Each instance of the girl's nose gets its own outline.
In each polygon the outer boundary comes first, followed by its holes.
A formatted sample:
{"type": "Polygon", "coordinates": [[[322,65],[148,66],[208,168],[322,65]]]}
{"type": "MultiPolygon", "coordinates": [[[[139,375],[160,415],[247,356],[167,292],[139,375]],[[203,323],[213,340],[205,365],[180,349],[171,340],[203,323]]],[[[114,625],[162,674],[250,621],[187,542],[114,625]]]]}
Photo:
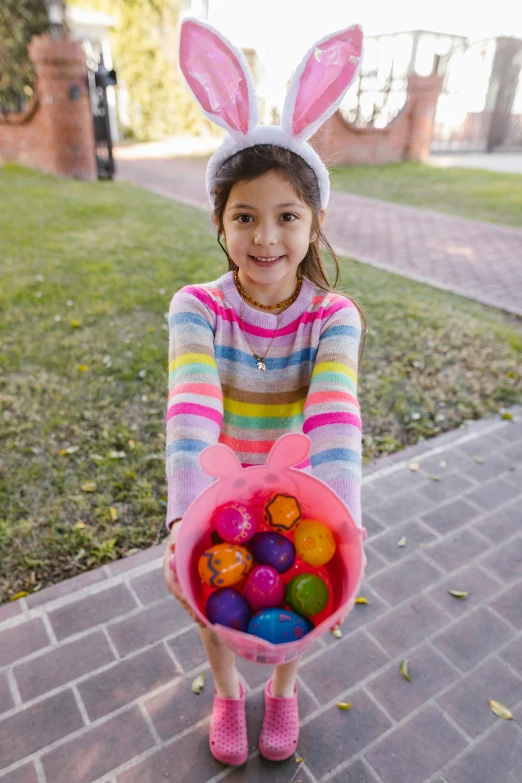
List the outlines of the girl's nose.
{"type": "Polygon", "coordinates": [[[277,230],[273,227],[265,226],[267,227],[259,227],[256,231],[254,237],[254,244],[267,247],[272,245],[277,244],[278,240],[277,234],[277,230]]]}

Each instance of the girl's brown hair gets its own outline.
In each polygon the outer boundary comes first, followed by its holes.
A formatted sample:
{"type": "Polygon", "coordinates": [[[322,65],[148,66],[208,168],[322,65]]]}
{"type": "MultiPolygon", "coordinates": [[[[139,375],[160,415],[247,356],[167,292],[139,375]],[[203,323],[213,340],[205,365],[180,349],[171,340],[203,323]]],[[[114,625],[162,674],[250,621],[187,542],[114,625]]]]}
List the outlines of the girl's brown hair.
{"type": "MultiPolygon", "coordinates": [[[[216,173],[213,186],[214,206],[214,220],[218,230],[217,239],[227,258],[229,271],[238,269],[221,242],[221,235],[223,231],[223,216],[232,186],[241,181],[251,181],[271,171],[275,171],[293,186],[301,201],[312,209],[312,231],[316,236],[315,241],[310,243],[307,253],[298,268],[299,273],[306,277],[321,290],[343,294],[336,290],[340,272],[339,264],[336,254],[321,229],[320,220],[320,194],[317,178],[312,168],[297,154],[279,146],[267,144],[259,144],[247,148],[238,152],[225,161],[216,173]],[[321,241],[332,257],[336,268],[335,282],[331,284],[323,264],[320,251],[321,241]]],[[[367,327],[363,309],[351,298],[357,308],[362,322],[362,337],[359,349],[359,362],[363,353],[367,327]]]]}

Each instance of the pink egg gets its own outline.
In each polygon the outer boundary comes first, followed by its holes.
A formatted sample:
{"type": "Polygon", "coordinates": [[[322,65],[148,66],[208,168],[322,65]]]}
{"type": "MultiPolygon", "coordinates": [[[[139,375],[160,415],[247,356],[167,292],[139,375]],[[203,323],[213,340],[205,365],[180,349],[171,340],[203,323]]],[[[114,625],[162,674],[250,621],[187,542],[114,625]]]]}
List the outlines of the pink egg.
{"type": "Polygon", "coordinates": [[[256,524],[254,512],[249,507],[239,503],[228,503],[221,508],[218,513],[216,519],[216,528],[218,533],[222,539],[228,542],[236,544],[243,544],[251,539],[256,532],[256,524]]]}
{"type": "Polygon", "coordinates": [[[283,603],[285,592],[285,586],[282,577],[273,567],[265,565],[260,565],[255,567],[249,575],[246,581],[244,591],[244,595],[254,612],[267,608],[281,607],[283,603]]]}

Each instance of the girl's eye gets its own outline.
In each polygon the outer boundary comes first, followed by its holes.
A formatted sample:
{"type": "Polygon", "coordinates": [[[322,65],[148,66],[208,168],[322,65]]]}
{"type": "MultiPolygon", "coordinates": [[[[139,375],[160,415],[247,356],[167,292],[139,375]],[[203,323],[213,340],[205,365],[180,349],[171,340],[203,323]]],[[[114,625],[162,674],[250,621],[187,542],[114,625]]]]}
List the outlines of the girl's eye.
{"type": "Polygon", "coordinates": [[[245,223],[249,221],[243,221],[242,218],[246,218],[250,220],[251,216],[246,214],[242,214],[237,216],[236,216],[235,220],[236,220],[241,223],[245,223]]]}
{"type": "Polygon", "coordinates": [[[282,217],[284,218],[289,217],[293,219],[291,220],[286,220],[283,222],[294,222],[294,219],[297,219],[297,216],[291,213],[283,213],[282,217]]]}
{"type": "MultiPolygon", "coordinates": [[[[249,222],[253,220],[252,216],[245,214],[240,214],[233,219],[243,224],[249,222]]],[[[283,222],[294,222],[298,217],[292,213],[283,213],[281,217],[284,219],[283,222]],[[289,217],[291,219],[285,219],[289,217]]]]}

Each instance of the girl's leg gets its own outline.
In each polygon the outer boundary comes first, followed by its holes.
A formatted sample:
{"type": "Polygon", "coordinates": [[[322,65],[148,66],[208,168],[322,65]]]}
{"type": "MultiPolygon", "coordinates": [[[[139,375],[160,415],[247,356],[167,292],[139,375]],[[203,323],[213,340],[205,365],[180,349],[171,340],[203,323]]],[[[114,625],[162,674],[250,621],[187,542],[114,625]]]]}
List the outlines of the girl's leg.
{"type": "Polygon", "coordinates": [[[275,667],[272,682],[271,690],[274,697],[289,698],[293,697],[295,682],[300,659],[299,658],[285,664],[279,665],[275,667]]]}
{"type": "Polygon", "coordinates": [[[215,684],[217,693],[219,697],[238,699],[240,695],[239,679],[235,665],[235,653],[210,629],[206,627],[200,629],[201,638],[214,676],[215,684]]]}

